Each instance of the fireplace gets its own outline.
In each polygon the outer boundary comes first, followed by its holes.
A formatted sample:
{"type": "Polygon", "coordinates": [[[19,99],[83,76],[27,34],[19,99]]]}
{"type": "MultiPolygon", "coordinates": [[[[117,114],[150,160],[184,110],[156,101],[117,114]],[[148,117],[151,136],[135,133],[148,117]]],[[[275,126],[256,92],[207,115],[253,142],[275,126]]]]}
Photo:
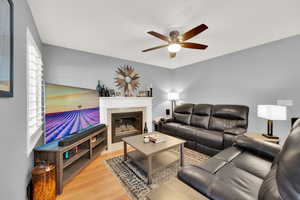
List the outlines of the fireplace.
{"type": "MultiPolygon", "coordinates": [[[[148,97],[99,97],[100,117],[100,122],[107,125],[107,145],[108,147],[107,152],[112,152],[123,149],[123,142],[115,142],[120,139],[115,138],[113,143],[112,137],[116,135],[121,135],[116,133],[113,127],[113,123],[116,123],[116,121],[112,119],[113,115],[117,114],[125,115],[127,119],[130,113],[134,113],[139,112],[143,115],[139,117],[140,119],[139,125],[140,123],[140,128],[138,128],[135,121],[136,128],[140,130],[140,134],[144,128],[144,124],[147,124],[148,132],[152,132],[152,99],[154,98],[148,97]]],[[[132,116],[136,117],[136,113],[132,116]]],[[[121,123],[121,121],[117,122],[121,123]]]]}
{"type": "Polygon", "coordinates": [[[121,141],[122,138],[139,134],[142,134],[143,120],[143,114],[142,110],[137,112],[132,112],[112,113],[111,115],[112,139],[112,143],[116,143],[121,141]]]}

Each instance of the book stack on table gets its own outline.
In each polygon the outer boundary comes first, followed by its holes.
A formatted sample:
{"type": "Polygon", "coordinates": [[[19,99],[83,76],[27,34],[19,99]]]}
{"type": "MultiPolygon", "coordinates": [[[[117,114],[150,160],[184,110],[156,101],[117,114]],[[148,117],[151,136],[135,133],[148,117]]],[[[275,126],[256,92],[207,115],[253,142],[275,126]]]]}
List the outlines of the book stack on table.
{"type": "Polygon", "coordinates": [[[149,135],[149,140],[154,143],[159,143],[167,141],[165,140],[167,139],[163,138],[158,134],[153,134],[149,135]]]}

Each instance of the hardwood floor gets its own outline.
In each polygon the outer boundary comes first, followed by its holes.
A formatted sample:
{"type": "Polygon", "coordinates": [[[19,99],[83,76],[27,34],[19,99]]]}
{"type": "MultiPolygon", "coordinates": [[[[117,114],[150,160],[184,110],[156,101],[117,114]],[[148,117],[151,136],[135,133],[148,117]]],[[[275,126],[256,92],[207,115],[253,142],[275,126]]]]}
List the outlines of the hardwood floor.
{"type": "Polygon", "coordinates": [[[64,186],[63,194],[57,197],[57,200],[130,200],[130,199],[126,192],[115,177],[106,166],[103,161],[106,159],[117,156],[123,154],[123,150],[121,150],[116,152],[108,154],[101,155],[92,162],[75,177],[68,184],[64,186]]]}

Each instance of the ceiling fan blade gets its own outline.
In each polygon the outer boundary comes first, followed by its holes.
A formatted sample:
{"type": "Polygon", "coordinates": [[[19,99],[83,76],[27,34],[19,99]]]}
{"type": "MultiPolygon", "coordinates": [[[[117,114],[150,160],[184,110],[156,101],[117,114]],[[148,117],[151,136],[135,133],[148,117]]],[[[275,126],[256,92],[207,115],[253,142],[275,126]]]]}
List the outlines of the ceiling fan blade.
{"type": "Polygon", "coordinates": [[[163,45],[151,48],[143,50],[142,52],[147,52],[153,50],[159,49],[165,47],[169,46],[168,45],[168,44],[164,45],[163,45]]]}
{"type": "Polygon", "coordinates": [[[208,28],[207,25],[203,24],[200,25],[190,30],[182,35],[182,41],[185,41],[197,35],[202,32],[208,28]]]}
{"type": "Polygon", "coordinates": [[[153,36],[158,38],[167,42],[171,42],[170,41],[169,37],[166,36],[159,33],[152,31],[150,31],[147,33],[153,36]]]}
{"type": "Polygon", "coordinates": [[[172,58],[176,57],[176,53],[170,52],[169,53],[170,58],[172,58]]]}
{"type": "Polygon", "coordinates": [[[179,44],[184,48],[199,49],[205,49],[209,46],[206,45],[194,43],[188,42],[184,42],[179,44]]]}

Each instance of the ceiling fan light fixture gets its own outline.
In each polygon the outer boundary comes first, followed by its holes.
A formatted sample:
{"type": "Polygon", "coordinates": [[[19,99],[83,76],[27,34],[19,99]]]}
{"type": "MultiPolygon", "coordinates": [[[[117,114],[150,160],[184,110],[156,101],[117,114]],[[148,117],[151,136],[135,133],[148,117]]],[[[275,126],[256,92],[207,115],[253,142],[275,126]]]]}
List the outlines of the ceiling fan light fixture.
{"type": "Polygon", "coordinates": [[[176,53],[180,51],[181,49],[181,45],[176,43],[172,43],[174,44],[170,44],[168,47],[168,51],[172,53],[176,53]]]}
{"type": "Polygon", "coordinates": [[[188,40],[192,38],[206,30],[208,28],[206,24],[202,24],[188,31],[181,35],[180,34],[179,32],[175,30],[170,32],[168,36],[152,31],[146,32],[149,34],[157,38],[166,42],[167,42],[167,44],[154,47],[143,50],[142,51],[142,52],[146,52],[150,51],[167,47],[169,53],[169,57],[172,58],[176,57],[177,52],[179,52],[182,48],[195,49],[200,50],[204,50],[209,46],[202,44],[190,42],[185,42],[188,40]]]}

